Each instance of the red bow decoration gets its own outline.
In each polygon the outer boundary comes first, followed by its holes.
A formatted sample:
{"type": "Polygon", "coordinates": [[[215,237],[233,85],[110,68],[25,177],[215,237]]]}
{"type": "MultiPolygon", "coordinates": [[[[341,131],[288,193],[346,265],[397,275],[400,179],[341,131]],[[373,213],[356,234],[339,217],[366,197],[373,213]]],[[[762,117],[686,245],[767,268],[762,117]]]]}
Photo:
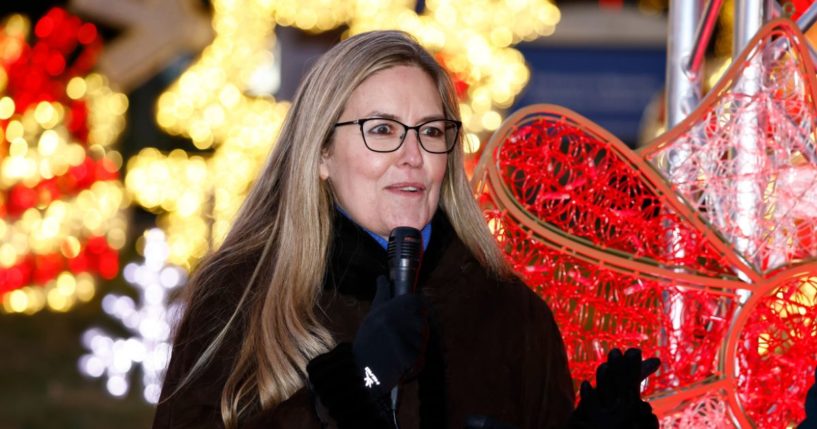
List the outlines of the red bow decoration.
{"type": "Polygon", "coordinates": [[[496,237],[512,264],[553,309],[564,336],[574,380],[590,379],[610,348],[641,347],[645,356],[659,356],[663,364],[657,375],[650,378],[645,392],[665,427],[784,427],[804,419],[803,402],[817,363],[817,86],[817,80],[802,34],[789,21],[777,20],[764,27],[696,111],[684,121],[636,154],[608,132],[572,111],[549,105],[531,106],[513,114],[495,134],[474,174],[474,185],[480,203],[496,237]]]}

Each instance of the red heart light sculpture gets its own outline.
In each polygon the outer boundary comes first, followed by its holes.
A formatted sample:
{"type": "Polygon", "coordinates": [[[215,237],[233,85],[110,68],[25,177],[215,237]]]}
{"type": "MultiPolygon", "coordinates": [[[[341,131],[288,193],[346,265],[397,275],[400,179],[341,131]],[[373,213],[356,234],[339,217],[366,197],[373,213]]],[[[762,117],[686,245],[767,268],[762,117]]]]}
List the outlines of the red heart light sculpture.
{"type": "Polygon", "coordinates": [[[552,307],[564,335],[574,380],[590,379],[610,348],[636,346],[662,359],[662,368],[649,381],[645,391],[665,427],[785,427],[802,420],[805,392],[812,383],[817,356],[817,172],[817,79],[801,33],[788,21],[777,20],[764,27],[696,111],[683,122],[636,154],[608,132],[575,113],[552,105],[530,106],[511,115],[490,141],[474,174],[474,190],[496,237],[512,264],[552,307]]]}

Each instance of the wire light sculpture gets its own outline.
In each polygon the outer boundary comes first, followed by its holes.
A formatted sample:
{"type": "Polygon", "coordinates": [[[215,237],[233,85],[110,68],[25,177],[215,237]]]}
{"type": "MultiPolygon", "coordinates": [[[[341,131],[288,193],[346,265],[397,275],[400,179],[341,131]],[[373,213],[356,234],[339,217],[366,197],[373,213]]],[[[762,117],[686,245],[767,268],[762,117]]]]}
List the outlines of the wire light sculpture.
{"type": "Polygon", "coordinates": [[[783,428],[802,421],[805,392],[812,383],[817,353],[817,160],[815,132],[817,83],[802,34],[789,21],[779,20],[766,24],[694,113],[636,154],[608,132],[572,111],[549,105],[530,106],[509,117],[490,142],[474,174],[474,189],[488,222],[510,261],[533,289],[549,302],[562,329],[575,380],[591,379],[610,348],[636,346],[662,359],[662,367],[644,388],[664,427],[783,428]],[[751,129],[760,149],[750,155],[756,168],[748,172],[735,162],[741,134],[735,129],[751,129]],[[746,79],[759,79],[760,91],[745,93],[746,79]],[[756,198],[745,198],[746,185],[756,198]]]}

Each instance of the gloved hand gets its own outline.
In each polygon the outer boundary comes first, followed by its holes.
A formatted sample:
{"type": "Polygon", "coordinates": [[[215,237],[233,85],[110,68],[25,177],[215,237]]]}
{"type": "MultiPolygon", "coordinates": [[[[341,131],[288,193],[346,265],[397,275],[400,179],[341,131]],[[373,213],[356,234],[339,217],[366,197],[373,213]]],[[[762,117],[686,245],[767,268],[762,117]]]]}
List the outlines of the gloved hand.
{"type": "Polygon", "coordinates": [[[640,349],[630,348],[623,355],[619,349],[614,349],[609,352],[607,361],[598,367],[596,375],[596,385],[595,389],[585,380],[580,386],[580,401],[570,418],[570,428],[601,428],[622,429],[626,428],[649,429],[657,429],[659,425],[657,417],[653,414],[650,404],[641,400],[640,383],[660,367],[660,360],[654,357],[643,361],[640,349]]]}
{"type": "Polygon", "coordinates": [[[501,421],[493,419],[489,417],[481,415],[470,415],[466,418],[465,429],[518,429],[517,427],[501,421]]]}
{"type": "MultiPolygon", "coordinates": [[[[817,384],[812,384],[807,393],[805,404],[806,419],[798,425],[798,429],[817,429],[817,384]]],[[[817,368],[815,371],[815,383],[817,383],[817,368]]]]}
{"type": "Polygon", "coordinates": [[[417,372],[421,368],[428,336],[428,311],[420,296],[412,293],[391,298],[391,284],[383,275],[377,278],[377,289],[369,312],[359,328],[352,346],[354,357],[366,387],[370,389],[375,398],[386,394],[402,380],[417,372]]]}

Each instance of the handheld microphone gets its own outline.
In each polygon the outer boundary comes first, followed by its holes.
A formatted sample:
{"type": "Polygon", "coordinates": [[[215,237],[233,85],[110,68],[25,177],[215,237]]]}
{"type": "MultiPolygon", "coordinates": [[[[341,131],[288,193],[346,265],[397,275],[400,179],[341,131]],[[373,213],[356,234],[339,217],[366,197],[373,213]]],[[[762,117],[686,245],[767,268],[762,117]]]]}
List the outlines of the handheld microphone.
{"type": "Polygon", "coordinates": [[[409,227],[397,227],[391,231],[389,238],[387,253],[388,256],[389,276],[393,286],[393,296],[398,296],[407,294],[414,291],[416,284],[422,258],[423,246],[421,232],[415,228],[409,227]]]}
{"type": "MultiPolygon", "coordinates": [[[[391,231],[387,248],[389,275],[392,285],[392,293],[393,297],[404,295],[414,292],[421,262],[423,249],[422,236],[420,231],[411,227],[397,227],[391,231]]],[[[396,415],[399,388],[395,386],[391,391],[392,410],[395,427],[399,427],[396,415]]]]}

